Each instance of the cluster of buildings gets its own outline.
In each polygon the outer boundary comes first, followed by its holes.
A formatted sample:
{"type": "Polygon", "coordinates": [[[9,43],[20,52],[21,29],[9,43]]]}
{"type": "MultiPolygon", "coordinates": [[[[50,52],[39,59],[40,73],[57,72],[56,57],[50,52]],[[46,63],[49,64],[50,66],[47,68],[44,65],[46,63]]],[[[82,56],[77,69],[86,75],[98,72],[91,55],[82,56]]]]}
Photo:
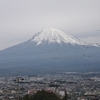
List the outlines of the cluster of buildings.
{"type": "Polygon", "coordinates": [[[38,75],[32,76],[34,75],[29,76],[25,76],[19,77],[20,76],[14,77],[0,77],[0,100],[18,100],[19,96],[21,98],[27,94],[32,95],[33,95],[39,91],[44,90],[48,92],[52,92],[56,94],[62,98],[64,97],[65,93],[66,92],[68,96],[68,100],[100,100],[100,73],[95,73],[97,74],[91,73],[84,74],[76,73],[61,73],[59,74],[52,74],[42,75],[38,75]]]}

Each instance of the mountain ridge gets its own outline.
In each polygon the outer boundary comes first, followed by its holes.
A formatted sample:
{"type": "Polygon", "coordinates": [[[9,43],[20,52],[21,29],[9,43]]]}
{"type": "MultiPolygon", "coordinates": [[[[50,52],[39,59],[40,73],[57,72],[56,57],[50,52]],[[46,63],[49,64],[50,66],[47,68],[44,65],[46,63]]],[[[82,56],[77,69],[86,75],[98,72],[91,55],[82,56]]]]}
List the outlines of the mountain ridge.
{"type": "Polygon", "coordinates": [[[31,42],[37,46],[43,44],[47,43],[46,44],[54,43],[58,43],[60,45],[64,44],[63,43],[67,44],[76,45],[80,45],[93,46],[100,47],[100,44],[96,43],[87,43],[83,41],[81,41],[81,40],[66,33],[59,30],[60,29],[53,28],[49,28],[47,29],[36,33],[31,37],[33,38],[31,38],[26,41],[24,41],[18,44],[14,45],[10,47],[8,47],[2,50],[0,50],[1,51],[5,50],[14,46],[21,45],[23,45],[25,43],[31,42]],[[57,31],[58,34],[61,33],[59,34],[63,33],[64,34],[62,40],[61,38],[57,40],[59,41],[55,40],[57,39],[57,37],[58,36],[54,35],[55,36],[54,39],[56,36],[56,39],[55,38],[52,42],[51,40],[53,40],[51,38],[47,38],[47,39],[46,41],[45,37],[40,37],[39,35],[45,32],[49,33],[47,32],[50,31],[51,31],[52,34],[54,31],[57,31]],[[66,36],[70,39],[68,41],[66,37],[65,39],[66,36]],[[42,38],[40,41],[39,38],[42,38]]]}
{"type": "Polygon", "coordinates": [[[30,40],[36,43],[38,45],[42,44],[43,42],[47,42],[48,44],[52,43],[56,43],[54,42],[61,44],[62,42],[66,44],[69,43],[73,44],[72,45],[76,44],[85,45],[85,42],[81,41],[80,40],[76,38],[61,31],[57,29],[53,28],[49,28],[49,29],[44,30],[40,32],[37,34],[34,35],[36,36],[32,36],[34,37],[30,40]]]}
{"type": "MultiPolygon", "coordinates": [[[[99,46],[95,46],[91,44],[86,43],[85,45],[83,44],[74,44],[74,45],[70,43],[62,42],[63,40],[64,39],[60,38],[61,39],[60,43],[55,40],[54,42],[50,41],[50,44],[47,40],[45,41],[33,41],[35,37],[40,36],[38,35],[47,31],[43,31],[41,32],[36,34],[30,39],[29,40],[13,46],[4,50],[0,51],[0,69],[5,69],[9,71],[9,73],[14,73],[18,72],[26,74],[27,71],[27,74],[34,73],[42,73],[46,72],[47,73],[52,72],[56,73],[54,72],[74,71],[100,71],[100,67],[99,69],[100,63],[100,48],[99,46]],[[38,44],[39,43],[41,44],[38,44]]],[[[42,39],[40,40],[45,40],[45,37],[41,36],[42,39]]],[[[46,39],[50,39],[53,37],[50,38],[49,38],[49,34],[46,39]]],[[[55,35],[52,36],[54,37],[55,35]]],[[[38,40],[37,37],[36,39],[38,40]]],[[[76,37],[75,39],[77,40],[76,37]]],[[[58,30],[57,31],[58,33],[58,30]]]]}
{"type": "MultiPolygon", "coordinates": [[[[32,38],[27,41],[33,42],[37,45],[45,44],[46,42],[48,44],[53,43],[57,43],[61,45],[61,44],[65,43],[66,44],[76,45],[80,45],[95,46],[100,47],[100,45],[97,43],[87,43],[75,37],[73,37],[73,36],[66,33],[58,29],[53,28],[49,28],[49,29],[44,30],[40,32],[34,34],[32,38]]],[[[27,42],[26,40],[25,42],[27,42]]]]}

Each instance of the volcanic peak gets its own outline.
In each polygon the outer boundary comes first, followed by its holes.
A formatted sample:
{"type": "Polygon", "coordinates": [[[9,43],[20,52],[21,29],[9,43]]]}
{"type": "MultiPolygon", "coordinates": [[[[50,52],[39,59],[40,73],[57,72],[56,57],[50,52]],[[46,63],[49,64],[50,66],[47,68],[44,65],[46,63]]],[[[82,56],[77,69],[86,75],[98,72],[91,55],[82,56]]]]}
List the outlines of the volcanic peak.
{"type": "Polygon", "coordinates": [[[66,34],[66,33],[54,28],[51,28],[44,30],[35,34],[34,35],[32,39],[30,40],[36,43],[38,45],[42,44],[43,43],[49,43],[47,44],[54,43],[60,43],[58,44],[64,43],[68,44],[69,43],[73,45],[75,44],[80,45],[85,45],[85,42],[82,41],[68,34],[66,34]]]}

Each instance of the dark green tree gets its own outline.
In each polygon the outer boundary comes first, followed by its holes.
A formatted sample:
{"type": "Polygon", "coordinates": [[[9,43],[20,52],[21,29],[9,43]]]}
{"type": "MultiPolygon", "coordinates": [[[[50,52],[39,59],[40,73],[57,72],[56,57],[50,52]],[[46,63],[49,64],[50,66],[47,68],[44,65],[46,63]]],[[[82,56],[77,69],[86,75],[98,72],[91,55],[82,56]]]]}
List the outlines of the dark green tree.
{"type": "Polygon", "coordinates": [[[27,93],[23,98],[23,100],[30,100],[29,95],[27,93]]]}
{"type": "Polygon", "coordinates": [[[24,100],[61,100],[60,97],[59,97],[55,94],[52,92],[47,92],[43,90],[42,91],[38,91],[37,93],[30,97],[28,96],[30,95],[25,95],[23,99],[24,100]]]}
{"type": "Polygon", "coordinates": [[[57,95],[52,92],[47,92],[43,90],[42,91],[38,91],[33,97],[33,100],[60,100],[60,99],[57,95]]]}
{"type": "Polygon", "coordinates": [[[65,91],[65,95],[63,99],[64,100],[68,100],[68,95],[65,91]]]}

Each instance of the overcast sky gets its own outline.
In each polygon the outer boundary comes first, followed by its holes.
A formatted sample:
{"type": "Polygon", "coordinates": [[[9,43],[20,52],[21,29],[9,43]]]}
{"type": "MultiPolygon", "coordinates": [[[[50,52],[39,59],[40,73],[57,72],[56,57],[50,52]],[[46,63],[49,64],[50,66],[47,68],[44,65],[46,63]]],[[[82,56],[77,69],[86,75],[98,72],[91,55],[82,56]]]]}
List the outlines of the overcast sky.
{"type": "Polygon", "coordinates": [[[85,41],[91,43],[100,43],[100,0],[0,0],[0,50],[1,50],[8,47],[27,40],[32,37],[33,34],[37,32],[48,28],[51,27],[57,28],[61,30],[85,41]]]}

